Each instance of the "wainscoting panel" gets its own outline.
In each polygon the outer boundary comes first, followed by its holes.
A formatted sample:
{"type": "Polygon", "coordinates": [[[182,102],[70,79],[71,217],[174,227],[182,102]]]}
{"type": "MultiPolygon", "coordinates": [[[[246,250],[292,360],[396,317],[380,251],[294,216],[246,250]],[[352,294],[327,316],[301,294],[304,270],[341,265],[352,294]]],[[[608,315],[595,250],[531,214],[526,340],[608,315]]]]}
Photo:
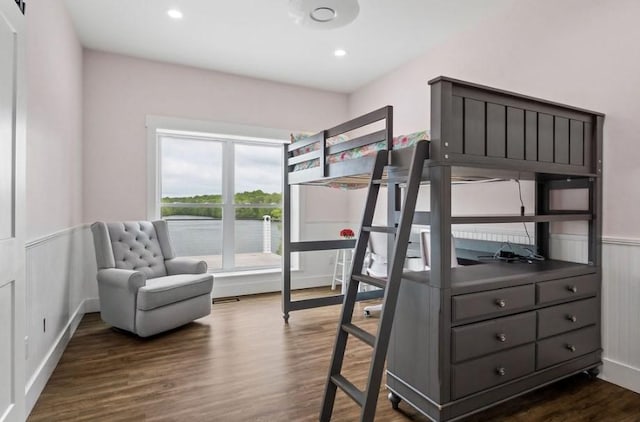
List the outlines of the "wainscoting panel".
{"type": "Polygon", "coordinates": [[[604,240],[603,251],[603,337],[605,361],[603,371],[603,378],[611,382],[640,393],[640,240],[618,239],[608,239],[604,240]]]}
{"type": "Polygon", "coordinates": [[[0,333],[2,333],[2,339],[0,342],[0,375],[0,408],[0,420],[3,420],[3,415],[9,411],[15,401],[12,390],[13,390],[14,371],[12,365],[14,360],[13,356],[14,350],[13,337],[13,318],[14,288],[13,281],[0,286],[0,333]]]}
{"type": "Polygon", "coordinates": [[[87,244],[88,227],[80,226],[75,228],[64,230],[28,243],[26,247],[26,323],[27,327],[26,398],[27,414],[32,409],[68,342],[85,312],[84,303],[94,289],[95,271],[90,275],[91,264],[95,269],[95,257],[88,256],[87,249],[93,255],[93,244],[87,244]]]}
{"type": "Polygon", "coordinates": [[[580,263],[588,263],[588,237],[584,235],[558,234],[552,234],[550,237],[550,256],[554,259],[580,263]]]}

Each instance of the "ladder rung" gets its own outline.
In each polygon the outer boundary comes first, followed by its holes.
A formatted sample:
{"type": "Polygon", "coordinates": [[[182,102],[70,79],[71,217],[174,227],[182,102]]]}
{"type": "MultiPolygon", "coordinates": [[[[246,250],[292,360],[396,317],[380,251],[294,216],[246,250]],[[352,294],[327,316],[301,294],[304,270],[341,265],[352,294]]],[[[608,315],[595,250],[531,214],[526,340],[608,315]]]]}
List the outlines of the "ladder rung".
{"type": "Polygon", "coordinates": [[[361,228],[363,231],[384,233],[395,234],[397,231],[397,227],[391,226],[365,226],[361,228]]]}
{"type": "Polygon", "coordinates": [[[354,385],[343,376],[338,374],[331,376],[331,380],[335,385],[341,389],[350,397],[357,403],[361,406],[363,406],[364,400],[364,393],[361,391],[354,385]]]}
{"type": "Polygon", "coordinates": [[[375,336],[355,325],[350,323],[345,323],[347,324],[342,324],[342,329],[348,333],[353,335],[359,339],[372,347],[375,345],[375,340],[376,340],[375,336]]]}
{"type": "Polygon", "coordinates": [[[363,274],[353,274],[352,279],[357,281],[359,282],[363,282],[380,288],[385,289],[387,285],[387,280],[368,276],[363,274]]]}
{"type": "Polygon", "coordinates": [[[377,185],[396,184],[400,184],[407,183],[407,179],[406,177],[404,178],[395,178],[377,179],[372,181],[372,184],[377,185]]]}

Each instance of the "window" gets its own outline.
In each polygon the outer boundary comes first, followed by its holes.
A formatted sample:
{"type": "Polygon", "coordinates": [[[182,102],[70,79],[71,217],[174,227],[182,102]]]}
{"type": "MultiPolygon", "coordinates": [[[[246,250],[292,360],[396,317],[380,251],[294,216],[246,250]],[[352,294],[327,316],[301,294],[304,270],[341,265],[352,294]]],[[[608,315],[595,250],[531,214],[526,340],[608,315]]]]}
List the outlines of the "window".
{"type": "Polygon", "coordinates": [[[212,271],[231,271],[279,268],[281,264],[282,168],[283,153],[281,141],[245,137],[234,135],[212,135],[157,129],[155,133],[156,178],[155,214],[167,220],[174,247],[177,255],[204,258],[212,271]]]}

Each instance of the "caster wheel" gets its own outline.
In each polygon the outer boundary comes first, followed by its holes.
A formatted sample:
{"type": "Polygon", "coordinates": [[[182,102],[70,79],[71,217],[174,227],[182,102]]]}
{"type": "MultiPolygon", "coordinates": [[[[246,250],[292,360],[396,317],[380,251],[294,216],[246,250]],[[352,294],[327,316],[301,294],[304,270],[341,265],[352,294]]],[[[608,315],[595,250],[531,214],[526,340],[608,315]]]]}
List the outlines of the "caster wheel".
{"type": "Polygon", "coordinates": [[[600,368],[598,367],[593,367],[595,368],[591,368],[586,371],[590,378],[596,378],[600,373],[600,368]]]}
{"type": "Polygon", "coordinates": [[[284,314],[283,317],[285,323],[288,323],[289,318],[289,314],[284,314]]]}
{"type": "Polygon", "coordinates": [[[392,392],[391,391],[388,395],[388,399],[391,403],[392,407],[394,410],[398,410],[399,408],[399,403],[401,402],[401,398],[394,393],[392,392]]]}

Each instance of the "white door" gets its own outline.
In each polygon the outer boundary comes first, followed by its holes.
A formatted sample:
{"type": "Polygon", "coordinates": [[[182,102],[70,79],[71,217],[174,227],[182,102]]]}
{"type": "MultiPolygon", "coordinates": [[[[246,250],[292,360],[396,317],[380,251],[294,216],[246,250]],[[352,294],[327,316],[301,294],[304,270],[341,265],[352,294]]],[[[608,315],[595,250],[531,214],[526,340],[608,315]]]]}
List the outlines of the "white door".
{"type": "Polygon", "coordinates": [[[25,334],[24,225],[25,138],[24,41],[24,17],[13,0],[0,0],[0,422],[24,421],[25,334]]]}

